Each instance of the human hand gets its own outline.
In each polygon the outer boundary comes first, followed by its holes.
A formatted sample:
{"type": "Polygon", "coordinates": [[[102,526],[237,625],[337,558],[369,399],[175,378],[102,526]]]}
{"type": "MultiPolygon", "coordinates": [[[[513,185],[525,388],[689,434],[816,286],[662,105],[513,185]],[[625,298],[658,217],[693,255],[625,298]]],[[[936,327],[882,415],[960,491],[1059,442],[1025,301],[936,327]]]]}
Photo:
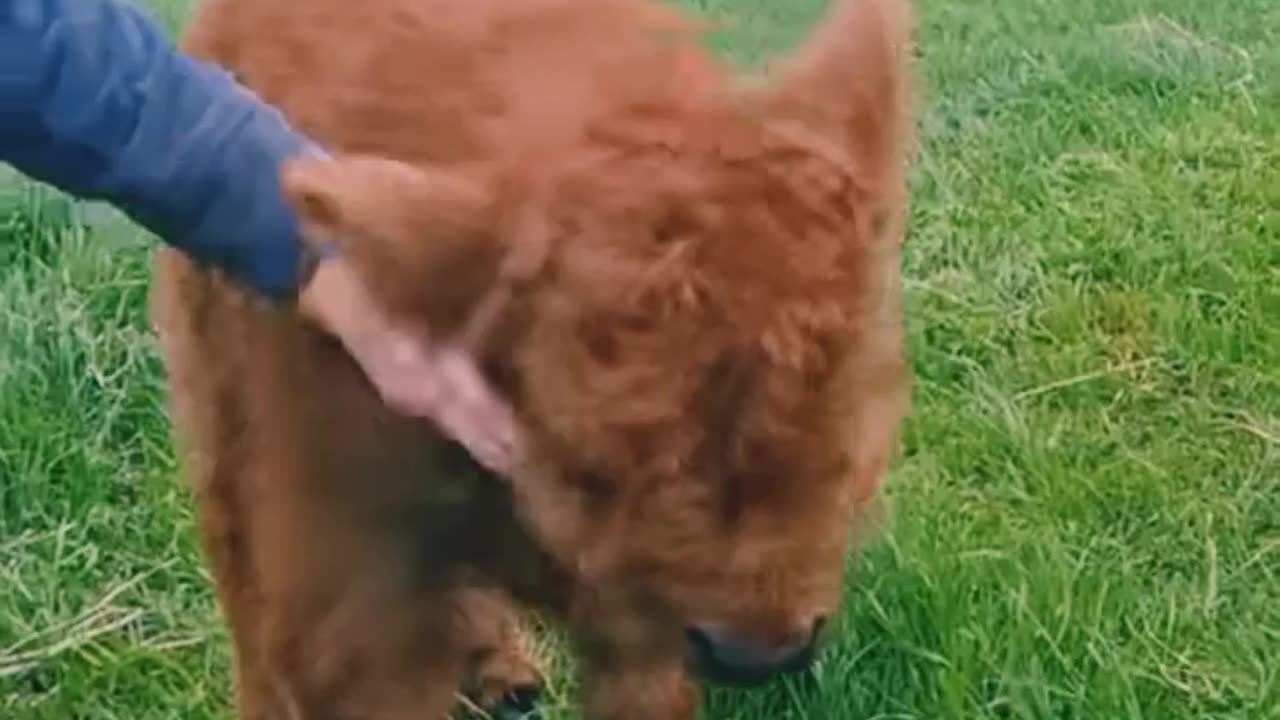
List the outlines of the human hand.
{"type": "Polygon", "coordinates": [[[433,346],[428,338],[397,326],[378,305],[348,264],[337,255],[322,259],[299,296],[299,308],[304,315],[341,340],[390,407],[409,416],[431,418],[444,432],[468,449],[476,460],[493,472],[509,476],[520,458],[516,420],[510,406],[491,389],[468,354],[450,346],[433,346]]]}

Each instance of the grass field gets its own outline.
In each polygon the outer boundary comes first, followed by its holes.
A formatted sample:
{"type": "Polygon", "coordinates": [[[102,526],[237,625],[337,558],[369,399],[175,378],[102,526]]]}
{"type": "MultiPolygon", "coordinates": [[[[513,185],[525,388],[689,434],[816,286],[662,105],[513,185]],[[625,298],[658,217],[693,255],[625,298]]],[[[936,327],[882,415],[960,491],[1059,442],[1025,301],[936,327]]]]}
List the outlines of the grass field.
{"type": "MultiPolygon", "coordinates": [[[[890,486],[894,509],[890,531],[866,555],[835,642],[811,687],[786,682],[751,693],[715,693],[706,703],[709,720],[816,718],[1280,719],[1280,5],[1273,0],[920,0],[921,146],[906,263],[916,403],[890,486]]],[[[0,203],[0,718],[18,720],[198,720],[229,717],[228,652],[194,539],[187,493],[174,477],[159,365],[145,325],[146,245],[131,226],[107,214],[82,223],[79,208],[52,193],[3,179],[0,203]]],[[[746,62],[796,39],[822,6],[822,0],[701,0],[692,4],[730,23],[715,43],[746,62]]]]}

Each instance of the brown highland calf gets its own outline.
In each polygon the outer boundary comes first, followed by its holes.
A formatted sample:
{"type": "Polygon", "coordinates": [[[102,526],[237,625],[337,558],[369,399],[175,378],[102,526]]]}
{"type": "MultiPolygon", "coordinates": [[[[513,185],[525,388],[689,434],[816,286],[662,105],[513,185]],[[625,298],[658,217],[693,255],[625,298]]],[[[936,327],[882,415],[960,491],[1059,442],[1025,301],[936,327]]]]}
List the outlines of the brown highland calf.
{"type": "Polygon", "coordinates": [[[909,11],[906,0],[837,0],[819,31],[766,81],[738,79],[699,46],[698,27],[655,0],[206,0],[185,40],[189,51],[227,67],[335,155],[287,167],[282,184],[313,230],[335,238],[392,312],[441,336],[470,332],[487,374],[512,400],[528,441],[528,462],[508,480],[486,475],[429,424],[391,413],[336,342],[303,323],[289,307],[269,305],[169,250],[159,256],[152,308],[170,377],[177,438],[197,496],[201,534],[233,638],[240,713],[247,720],[417,720],[445,717],[461,691],[484,703],[519,697],[539,676],[524,652],[517,608],[535,608],[566,623],[580,659],[584,714],[590,720],[689,720],[698,706],[690,678],[748,684],[806,666],[815,653],[824,619],[838,610],[845,565],[859,519],[885,471],[908,399],[897,282],[909,149],[909,11]]]}

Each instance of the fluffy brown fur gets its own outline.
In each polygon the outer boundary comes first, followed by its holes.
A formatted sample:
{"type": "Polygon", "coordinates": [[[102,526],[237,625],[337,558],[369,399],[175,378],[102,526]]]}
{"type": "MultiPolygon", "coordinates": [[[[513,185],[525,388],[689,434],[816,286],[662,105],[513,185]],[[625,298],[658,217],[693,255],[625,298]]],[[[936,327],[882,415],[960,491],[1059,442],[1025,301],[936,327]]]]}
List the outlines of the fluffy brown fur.
{"type": "Polygon", "coordinates": [[[684,627],[709,623],[757,643],[788,643],[837,609],[846,554],[862,508],[881,481],[906,399],[897,281],[909,133],[907,0],[839,0],[819,31],[766,82],[738,81],[698,46],[692,25],[663,4],[633,0],[206,0],[185,42],[190,51],[223,64],[337,156],[291,165],[283,183],[312,230],[341,239],[347,254],[397,316],[441,335],[462,332],[476,305],[504,280],[515,288],[490,325],[481,353],[487,372],[512,397],[530,443],[530,463],[507,482],[482,474],[428,424],[391,414],[336,342],[309,328],[288,307],[270,306],[169,250],[159,256],[153,308],[170,376],[177,433],[198,498],[200,529],[234,639],[240,709],[246,720],[436,718],[447,714],[458,688],[489,696],[535,677],[521,650],[513,600],[552,612],[571,628],[582,661],[585,714],[592,720],[679,720],[693,717],[696,701],[686,675],[684,627]]]}

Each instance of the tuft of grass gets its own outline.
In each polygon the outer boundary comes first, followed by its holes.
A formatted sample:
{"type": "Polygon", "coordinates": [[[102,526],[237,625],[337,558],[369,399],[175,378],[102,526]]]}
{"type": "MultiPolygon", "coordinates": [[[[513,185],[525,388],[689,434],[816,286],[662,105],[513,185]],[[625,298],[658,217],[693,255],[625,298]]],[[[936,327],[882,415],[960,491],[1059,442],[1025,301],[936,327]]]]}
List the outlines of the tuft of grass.
{"type": "MultiPolygon", "coordinates": [[[[716,720],[1107,718],[1272,720],[1280,717],[1280,315],[1280,10],[1272,0],[1079,0],[1075,2],[919,0],[920,151],[905,264],[916,401],[892,479],[893,521],[883,540],[859,557],[838,633],[811,681],[785,680],[755,692],[711,692],[705,715],[716,720]]],[[[86,226],[74,202],[0,176],[0,717],[31,720],[231,717],[227,645],[195,543],[187,491],[175,480],[158,363],[145,320],[146,240],[117,217],[86,226]]],[[[773,50],[797,43],[825,5],[824,0],[685,0],[724,27],[710,41],[743,64],[760,65],[773,50]]],[[[176,28],[186,3],[160,3],[162,16],[176,28]]],[[[573,711],[558,685],[555,718],[576,717],[573,711]]]]}

